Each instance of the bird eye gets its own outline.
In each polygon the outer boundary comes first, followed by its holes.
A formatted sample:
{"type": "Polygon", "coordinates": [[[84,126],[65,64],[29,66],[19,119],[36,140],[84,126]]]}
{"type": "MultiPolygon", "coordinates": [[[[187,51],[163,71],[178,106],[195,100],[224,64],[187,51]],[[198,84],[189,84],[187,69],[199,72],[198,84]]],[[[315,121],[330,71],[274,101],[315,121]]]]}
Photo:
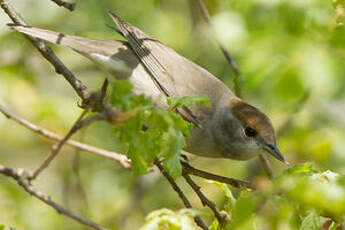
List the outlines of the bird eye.
{"type": "Polygon", "coordinates": [[[246,127],[245,130],[245,132],[246,136],[251,137],[253,137],[257,135],[257,131],[250,127],[246,127]]]}

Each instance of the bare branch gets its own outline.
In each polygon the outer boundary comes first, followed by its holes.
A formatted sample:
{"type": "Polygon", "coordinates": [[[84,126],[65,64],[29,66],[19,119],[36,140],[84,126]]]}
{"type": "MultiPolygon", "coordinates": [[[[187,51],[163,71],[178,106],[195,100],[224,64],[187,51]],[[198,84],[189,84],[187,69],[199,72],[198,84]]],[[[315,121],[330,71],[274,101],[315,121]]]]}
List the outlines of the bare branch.
{"type": "Polygon", "coordinates": [[[0,173],[4,175],[12,178],[17,181],[18,184],[28,193],[33,196],[34,196],[54,209],[60,214],[62,214],[72,219],[73,219],[82,224],[90,227],[97,230],[105,230],[107,229],[89,220],[84,218],[77,215],[53,201],[50,197],[37,190],[30,184],[29,177],[27,172],[21,169],[14,169],[6,167],[2,165],[0,165],[0,173]]]}
{"type": "MultiPolygon", "coordinates": [[[[108,158],[112,159],[118,162],[125,168],[130,168],[130,162],[128,158],[124,155],[109,151],[92,146],[79,142],[71,140],[67,140],[66,144],[76,148],[82,150],[102,156],[108,158]]],[[[52,132],[42,128],[12,113],[0,105],[0,112],[4,114],[8,119],[11,119],[23,126],[34,132],[47,138],[56,141],[62,141],[63,137],[60,136],[52,132]]]]}
{"type": "MultiPolygon", "coordinates": [[[[241,85],[240,86],[241,73],[235,61],[230,54],[226,49],[224,45],[219,41],[216,36],[214,37],[218,45],[229,64],[235,76],[234,80],[235,94],[239,97],[241,98],[242,96],[241,85]]],[[[202,15],[205,20],[209,25],[212,31],[214,31],[210,17],[208,10],[203,1],[204,0],[196,0],[200,8],[202,15]]],[[[211,33],[214,34],[216,33],[211,33]]]]}
{"type": "MultiPolygon", "coordinates": [[[[158,160],[157,159],[154,163],[158,168],[166,179],[167,179],[171,186],[178,195],[183,202],[186,208],[192,208],[192,206],[187,198],[183,192],[179,187],[174,180],[164,168],[158,160]]],[[[208,230],[208,228],[199,215],[198,215],[194,217],[196,224],[204,230],[208,230]]]]}
{"type": "MultiPolygon", "coordinates": [[[[80,97],[85,101],[89,100],[90,94],[85,85],[78,79],[74,75],[61,61],[45,43],[39,39],[24,35],[38,50],[46,60],[50,62],[54,67],[56,72],[64,76],[64,77],[70,84],[75,90],[80,97]]],[[[12,20],[16,24],[27,25],[21,17],[6,0],[0,0],[0,6],[5,12],[12,20]]]]}
{"type": "Polygon", "coordinates": [[[183,167],[183,171],[184,173],[196,176],[203,178],[228,184],[237,188],[242,188],[244,187],[252,189],[256,189],[254,185],[248,182],[235,179],[221,176],[207,172],[197,169],[193,167],[187,163],[183,161],[181,161],[181,163],[183,167]]]}
{"type": "Polygon", "coordinates": [[[259,157],[259,159],[264,167],[265,170],[267,174],[270,179],[273,179],[275,175],[269,160],[267,156],[263,154],[260,154],[259,157]]]}
{"type": "Polygon", "coordinates": [[[71,3],[60,0],[50,0],[54,2],[58,5],[58,6],[63,7],[71,11],[73,11],[75,9],[76,3],[71,3]]]}
{"type": "Polygon", "coordinates": [[[89,109],[85,109],[72,127],[63,139],[57,144],[52,146],[52,149],[50,153],[43,161],[40,165],[34,172],[30,179],[32,180],[36,179],[39,174],[46,168],[48,167],[50,163],[57,155],[62,147],[68,140],[73,134],[83,127],[82,122],[84,120],[82,120],[87,113],[89,109]]]}
{"type": "Polygon", "coordinates": [[[217,208],[215,203],[210,200],[201,192],[200,188],[191,178],[186,172],[183,172],[182,175],[185,179],[186,181],[192,188],[198,196],[204,206],[208,206],[213,212],[217,219],[219,223],[223,226],[230,220],[229,216],[224,212],[219,211],[217,208]]]}

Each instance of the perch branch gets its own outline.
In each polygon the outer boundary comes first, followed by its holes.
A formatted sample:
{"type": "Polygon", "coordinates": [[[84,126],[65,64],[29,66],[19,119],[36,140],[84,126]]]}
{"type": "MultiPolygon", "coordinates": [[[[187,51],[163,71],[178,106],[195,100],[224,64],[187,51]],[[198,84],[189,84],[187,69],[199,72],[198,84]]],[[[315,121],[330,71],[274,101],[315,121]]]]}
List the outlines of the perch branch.
{"type": "Polygon", "coordinates": [[[254,190],[256,189],[254,185],[248,182],[235,179],[217,175],[204,171],[197,169],[188,164],[187,162],[181,161],[181,163],[183,167],[183,171],[184,173],[196,176],[203,178],[228,184],[237,188],[242,188],[244,187],[249,188],[254,190]]]}
{"type": "MultiPolygon", "coordinates": [[[[69,83],[74,89],[79,96],[85,101],[89,100],[90,94],[85,85],[78,79],[74,75],[62,62],[53,52],[43,41],[36,38],[24,35],[38,50],[46,60],[50,62],[54,66],[56,73],[61,74],[69,83]]],[[[8,0],[0,0],[0,6],[4,11],[11,19],[15,24],[27,25],[23,19],[7,1],[8,0]]]]}
{"type": "Polygon", "coordinates": [[[2,165],[0,165],[0,173],[4,175],[12,178],[17,181],[17,182],[26,192],[42,201],[43,202],[50,206],[54,209],[60,214],[64,215],[72,219],[73,219],[82,224],[90,227],[97,230],[105,230],[107,229],[89,220],[79,216],[73,213],[69,210],[63,207],[55,202],[48,196],[39,191],[36,190],[30,183],[29,176],[28,178],[29,173],[21,169],[14,169],[6,167],[2,165]]]}

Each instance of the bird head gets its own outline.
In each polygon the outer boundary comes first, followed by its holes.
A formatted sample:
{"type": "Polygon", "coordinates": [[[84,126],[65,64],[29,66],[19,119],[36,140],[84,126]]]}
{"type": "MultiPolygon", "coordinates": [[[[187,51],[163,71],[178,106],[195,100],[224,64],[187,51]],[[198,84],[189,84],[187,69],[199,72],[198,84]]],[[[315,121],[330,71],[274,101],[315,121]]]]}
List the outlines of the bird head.
{"type": "Polygon", "coordinates": [[[244,102],[237,98],[235,98],[230,101],[230,105],[232,116],[238,121],[237,130],[238,130],[237,135],[240,136],[241,144],[244,145],[244,149],[249,149],[252,151],[257,151],[264,150],[270,154],[277,159],[287,164],[283,156],[280,152],[277,146],[276,137],[274,129],[272,124],[269,118],[265,114],[255,107],[244,102]]]}

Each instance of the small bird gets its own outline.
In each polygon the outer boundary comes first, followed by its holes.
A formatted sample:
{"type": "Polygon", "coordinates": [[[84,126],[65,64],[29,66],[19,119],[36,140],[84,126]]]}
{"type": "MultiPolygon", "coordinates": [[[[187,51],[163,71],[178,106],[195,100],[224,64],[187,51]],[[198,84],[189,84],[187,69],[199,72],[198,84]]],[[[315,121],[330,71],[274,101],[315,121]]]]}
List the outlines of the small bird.
{"type": "MultiPolygon", "coordinates": [[[[239,98],[222,82],[202,67],[183,57],[157,40],[147,35],[137,28],[124,21],[116,15],[109,11],[110,16],[120,29],[114,29],[121,34],[127,41],[109,40],[94,40],[22,25],[8,25],[14,30],[47,41],[71,48],[95,62],[100,67],[104,69],[115,79],[128,79],[133,85],[133,94],[143,94],[155,98],[165,98],[175,96],[191,96],[204,94],[208,95],[211,103],[210,107],[200,105],[192,108],[184,107],[178,108],[177,112],[185,119],[195,124],[186,140],[187,144],[185,150],[193,154],[210,157],[228,158],[238,160],[248,160],[256,156],[264,150],[280,161],[287,163],[277,147],[275,132],[272,124],[269,118],[257,108],[245,102],[239,98]]],[[[159,104],[166,107],[166,100],[160,100],[159,104]]]]}

